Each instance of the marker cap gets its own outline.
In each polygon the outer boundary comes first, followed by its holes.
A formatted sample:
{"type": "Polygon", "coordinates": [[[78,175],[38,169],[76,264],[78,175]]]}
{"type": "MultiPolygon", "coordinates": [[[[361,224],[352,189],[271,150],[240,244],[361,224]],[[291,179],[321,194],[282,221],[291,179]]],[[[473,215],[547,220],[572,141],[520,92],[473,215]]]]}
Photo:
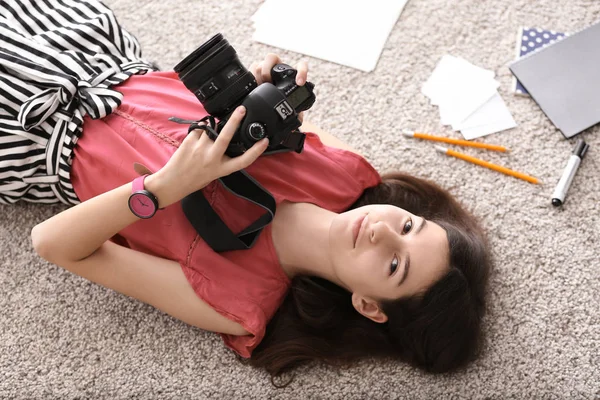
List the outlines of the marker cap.
{"type": "Polygon", "coordinates": [[[556,187],[552,196],[551,202],[553,206],[558,207],[563,204],[569,188],[581,161],[589,149],[589,145],[582,139],[578,139],[571,155],[568,163],[556,187]]]}
{"type": "Polygon", "coordinates": [[[578,139],[578,140],[573,151],[573,154],[577,156],[581,159],[583,159],[583,158],[587,152],[589,145],[582,139],[578,139]]]}

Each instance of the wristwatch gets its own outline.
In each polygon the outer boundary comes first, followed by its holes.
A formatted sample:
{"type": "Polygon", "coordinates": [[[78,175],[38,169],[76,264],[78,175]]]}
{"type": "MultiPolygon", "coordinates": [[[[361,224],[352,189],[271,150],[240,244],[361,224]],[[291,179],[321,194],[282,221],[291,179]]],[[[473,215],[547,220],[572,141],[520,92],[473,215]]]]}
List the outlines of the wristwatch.
{"type": "Polygon", "coordinates": [[[150,192],[144,189],[144,181],[148,174],[145,174],[134,179],[132,186],[132,193],[128,201],[129,207],[132,213],[138,217],[144,219],[151,218],[159,208],[159,204],[157,198],[150,192]]]}

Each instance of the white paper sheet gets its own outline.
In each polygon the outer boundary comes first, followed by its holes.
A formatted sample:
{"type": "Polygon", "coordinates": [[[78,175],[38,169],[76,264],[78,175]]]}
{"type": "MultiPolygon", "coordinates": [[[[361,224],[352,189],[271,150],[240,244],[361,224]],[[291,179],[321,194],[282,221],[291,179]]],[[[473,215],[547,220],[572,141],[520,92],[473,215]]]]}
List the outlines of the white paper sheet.
{"type": "Polygon", "coordinates": [[[266,0],[252,18],[256,29],[252,38],[259,42],[348,66],[369,72],[374,69],[390,32],[408,0],[304,0],[300,2],[289,0],[266,0]]]}
{"type": "Polygon", "coordinates": [[[489,84],[483,83],[475,88],[468,89],[464,89],[457,95],[449,97],[439,105],[440,118],[443,125],[454,125],[459,124],[477,110],[484,104],[497,94],[497,89],[500,85],[493,79],[494,85],[490,82],[489,84]]]}
{"type": "Polygon", "coordinates": [[[476,87],[476,83],[493,81],[495,75],[493,71],[487,70],[476,66],[461,58],[448,55],[444,55],[440,60],[429,79],[424,84],[421,92],[431,99],[432,104],[439,105],[442,97],[454,94],[458,94],[461,86],[476,87]],[[474,85],[469,83],[474,81],[474,85]]]}
{"type": "Polygon", "coordinates": [[[464,121],[461,124],[457,130],[460,130],[465,139],[470,140],[489,134],[498,132],[516,127],[517,125],[509,110],[506,106],[500,94],[496,93],[492,98],[464,121]]]}
{"type": "Polygon", "coordinates": [[[445,55],[440,60],[429,79],[423,84],[422,93],[429,97],[432,104],[439,107],[441,123],[445,125],[451,125],[454,130],[459,130],[467,140],[515,127],[516,123],[497,90],[500,84],[494,79],[494,72],[476,66],[461,58],[445,55]]]}
{"type": "Polygon", "coordinates": [[[467,129],[501,121],[508,121],[516,125],[512,116],[500,94],[497,93],[467,118],[458,124],[453,126],[453,130],[458,130],[467,129]]]}

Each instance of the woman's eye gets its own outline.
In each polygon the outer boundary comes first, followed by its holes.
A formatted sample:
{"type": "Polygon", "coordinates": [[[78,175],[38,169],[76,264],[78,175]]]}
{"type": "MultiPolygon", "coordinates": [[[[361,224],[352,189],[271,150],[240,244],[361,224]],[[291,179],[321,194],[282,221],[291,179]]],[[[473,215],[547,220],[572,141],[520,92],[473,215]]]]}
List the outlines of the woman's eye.
{"type": "Polygon", "coordinates": [[[413,225],[413,223],[412,219],[409,219],[405,224],[403,228],[402,233],[405,234],[409,233],[412,229],[413,225]]]}
{"type": "Polygon", "coordinates": [[[399,262],[397,257],[395,254],[391,264],[390,265],[390,276],[397,270],[399,262]]]}

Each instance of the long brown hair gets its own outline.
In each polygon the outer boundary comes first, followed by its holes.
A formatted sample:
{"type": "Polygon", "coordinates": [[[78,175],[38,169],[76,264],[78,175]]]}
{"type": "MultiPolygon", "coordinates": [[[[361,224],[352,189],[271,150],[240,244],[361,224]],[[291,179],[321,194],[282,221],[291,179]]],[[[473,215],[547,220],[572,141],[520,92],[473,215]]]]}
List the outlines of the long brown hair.
{"type": "Polygon", "coordinates": [[[321,361],[334,365],[347,365],[361,358],[374,357],[399,359],[431,372],[446,372],[462,367],[479,353],[481,338],[481,321],[485,308],[484,297],[490,266],[486,239],[478,221],[457,202],[448,192],[432,182],[401,173],[390,173],[382,176],[382,183],[366,190],[351,208],[355,208],[370,204],[392,204],[436,222],[446,230],[450,249],[450,271],[420,296],[383,302],[381,306],[388,317],[387,323],[376,323],[358,313],[354,308],[348,291],[324,279],[307,276],[295,276],[285,300],[268,325],[265,337],[254,351],[249,361],[251,365],[265,368],[274,377],[310,361],[321,361]]]}

